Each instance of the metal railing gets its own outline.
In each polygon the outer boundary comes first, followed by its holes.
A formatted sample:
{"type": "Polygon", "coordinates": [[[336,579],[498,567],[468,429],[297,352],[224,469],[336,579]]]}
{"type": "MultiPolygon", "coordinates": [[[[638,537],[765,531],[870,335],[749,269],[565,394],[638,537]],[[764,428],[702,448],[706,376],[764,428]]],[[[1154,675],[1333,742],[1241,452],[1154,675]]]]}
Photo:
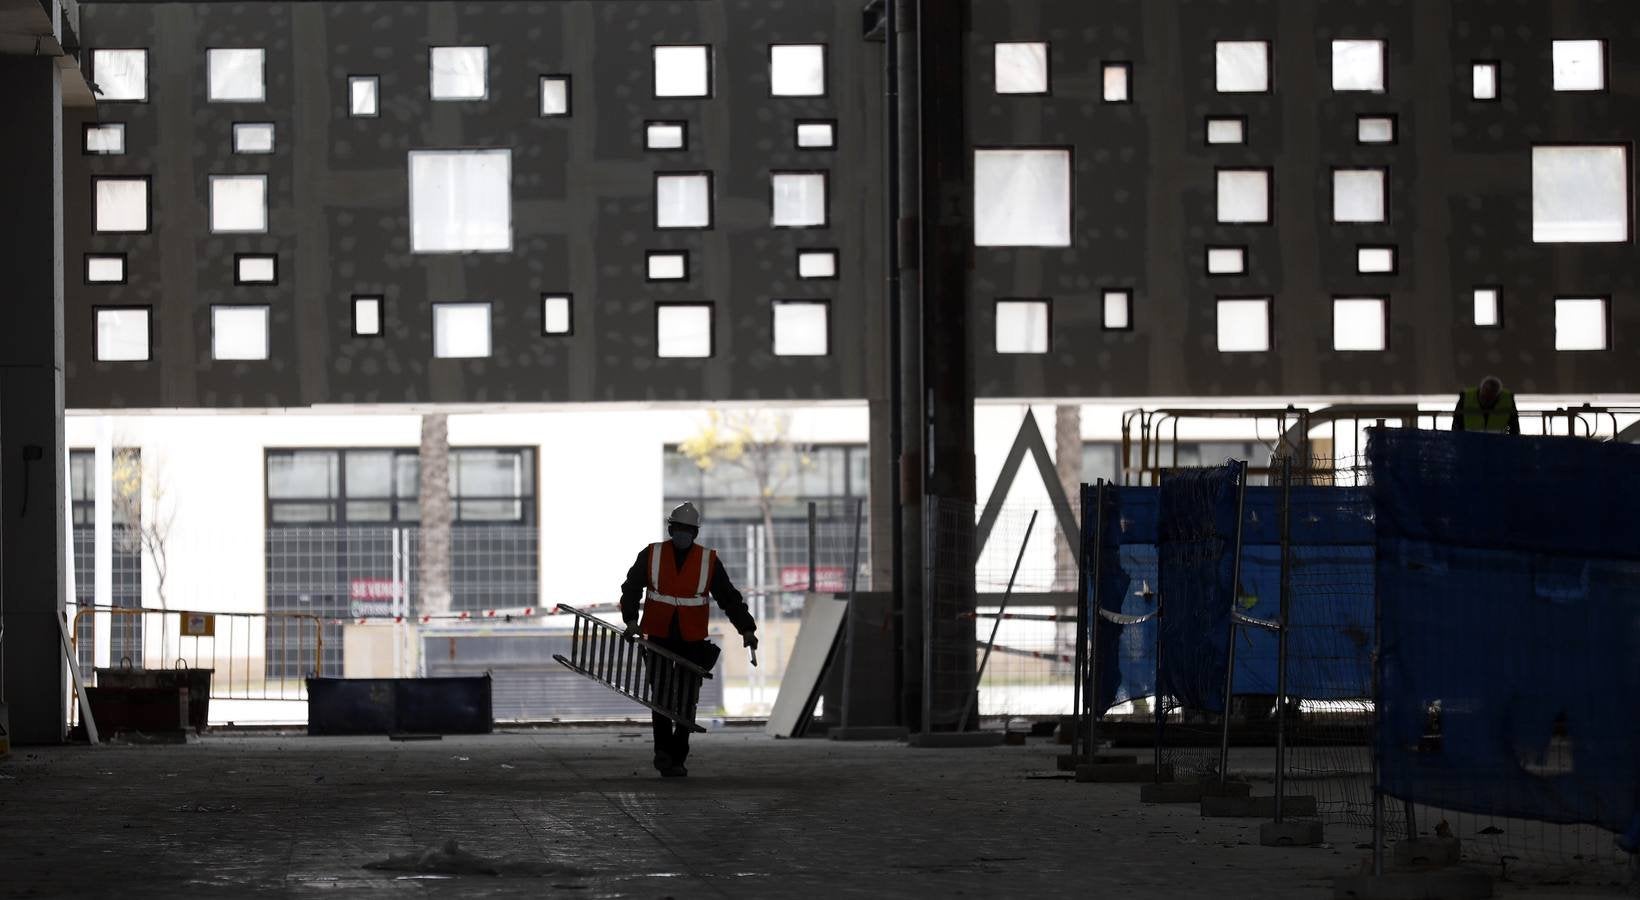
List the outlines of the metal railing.
{"type": "MultiPolygon", "coordinates": [[[[76,612],[71,633],[77,646],[82,624],[89,617],[115,626],[115,630],[142,635],[144,660],[164,660],[162,667],[212,669],[210,698],[214,700],[268,700],[297,701],[306,699],[305,677],[325,675],[323,624],[319,616],[299,613],[259,613],[117,608],[113,607],[82,607],[76,612]],[[272,676],[270,672],[291,673],[272,676]]],[[[110,660],[107,668],[130,667],[129,656],[110,660]]],[[[89,682],[94,676],[88,671],[83,673],[89,682]]]]}
{"type": "Polygon", "coordinates": [[[557,611],[575,616],[569,659],[559,653],[553,656],[561,664],[698,733],[707,730],[695,721],[702,680],[714,677],[710,671],[645,639],[623,640],[623,629],[572,607],[559,604],[557,611]]]}

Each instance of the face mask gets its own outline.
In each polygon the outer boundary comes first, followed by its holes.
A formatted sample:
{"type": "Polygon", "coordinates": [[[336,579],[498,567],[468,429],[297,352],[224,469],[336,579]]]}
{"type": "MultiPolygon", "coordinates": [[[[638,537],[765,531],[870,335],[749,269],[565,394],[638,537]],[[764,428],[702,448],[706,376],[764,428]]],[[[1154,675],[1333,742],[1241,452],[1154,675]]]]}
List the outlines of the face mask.
{"type": "Polygon", "coordinates": [[[694,536],[686,532],[680,530],[672,533],[671,537],[671,541],[675,549],[680,552],[689,550],[694,544],[694,536]]]}

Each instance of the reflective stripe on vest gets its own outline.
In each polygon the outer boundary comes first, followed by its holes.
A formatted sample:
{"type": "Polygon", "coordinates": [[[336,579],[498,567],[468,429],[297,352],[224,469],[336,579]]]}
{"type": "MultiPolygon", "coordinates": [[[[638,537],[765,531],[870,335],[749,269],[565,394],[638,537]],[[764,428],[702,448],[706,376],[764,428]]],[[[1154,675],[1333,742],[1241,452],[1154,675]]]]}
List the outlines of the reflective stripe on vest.
{"type": "Polygon", "coordinates": [[[1491,410],[1486,410],[1481,406],[1478,389],[1471,388],[1462,392],[1462,402],[1464,429],[1468,431],[1499,433],[1507,432],[1516,410],[1512,392],[1505,390],[1500,391],[1495,404],[1491,410]]]}
{"type": "Polygon", "coordinates": [[[677,566],[675,551],[670,542],[661,542],[650,546],[650,569],[642,627],[644,634],[654,637],[668,637],[671,633],[673,621],[677,621],[679,633],[684,640],[705,640],[708,614],[706,595],[715,558],[715,552],[697,545],[690,548],[683,566],[677,566]]]}

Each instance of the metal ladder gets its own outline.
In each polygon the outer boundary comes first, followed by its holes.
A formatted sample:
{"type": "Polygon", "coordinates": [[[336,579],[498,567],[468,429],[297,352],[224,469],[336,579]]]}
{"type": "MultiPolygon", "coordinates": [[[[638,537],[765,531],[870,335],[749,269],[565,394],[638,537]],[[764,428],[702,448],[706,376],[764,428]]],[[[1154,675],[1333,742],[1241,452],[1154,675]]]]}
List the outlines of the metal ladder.
{"type": "Polygon", "coordinates": [[[623,629],[575,608],[560,604],[557,611],[575,616],[569,659],[557,653],[553,658],[573,671],[597,682],[697,733],[706,732],[705,728],[695,722],[701,680],[713,677],[711,672],[674,653],[641,638],[631,642],[623,640],[623,629]]]}

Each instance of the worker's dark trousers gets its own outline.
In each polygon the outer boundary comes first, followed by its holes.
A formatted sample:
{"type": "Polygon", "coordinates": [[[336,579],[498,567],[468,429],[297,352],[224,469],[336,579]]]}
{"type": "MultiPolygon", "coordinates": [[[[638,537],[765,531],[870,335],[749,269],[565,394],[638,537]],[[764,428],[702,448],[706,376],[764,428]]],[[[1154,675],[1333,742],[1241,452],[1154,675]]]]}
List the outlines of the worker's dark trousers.
{"type": "MultiPolygon", "coordinates": [[[[666,717],[658,713],[652,713],[655,752],[654,763],[657,769],[663,769],[673,765],[683,765],[689,754],[690,731],[686,726],[674,723],[666,717]]],[[[649,639],[656,645],[703,666],[708,665],[708,660],[714,655],[709,641],[687,641],[674,637],[663,639],[649,639]]],[[[694,699],[698,702],[698,685],[694,699]]]]}

